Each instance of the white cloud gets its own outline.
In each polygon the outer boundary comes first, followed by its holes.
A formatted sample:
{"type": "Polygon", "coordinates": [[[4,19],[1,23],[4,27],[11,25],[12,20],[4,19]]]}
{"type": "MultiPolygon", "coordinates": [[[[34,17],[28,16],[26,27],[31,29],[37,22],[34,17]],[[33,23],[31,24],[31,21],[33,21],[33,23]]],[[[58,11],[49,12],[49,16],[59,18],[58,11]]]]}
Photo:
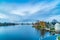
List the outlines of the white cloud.
{"type": "Polygon", "coordinates": [[[7,15],[0,13],[0,18],[8,19],[7,18],[9,17],[7,15]]]}
{"type": "MultiPolygon", "coordinates": [[[[32,4],[26,4],[26,5],[18,5],[18,4],[7,4],[7,3],[3,4],[0,5],[0,10],[2,10],[4,12],[8,13],[7,15],[8,15],[8,19],[10,19],[10,20],[19,20],[19,19],[16,19],[17,17],[14,17],[14,16],[9,16],[8,14],[11,14],[11,15],[14,14],[14,15],[18,15],[21,16],[25,18],[25,16],[27,16],[27,20],[29,18],[28,15],[30,15],[31,16],[31,15],[36,13],[37,14],[37,12],[40,12],[40,14],[44,14],[50,11],[50,10],[54,9],[59,2],[59,1],[53,1],[49,3],[46,3],[46,2],[37,3],[35,5],[32,5],[32,4]],[[41,13],[41,12],[43,12],[41,13]],[[11,19],[10,19],[11,18],[11,19]]],[[[6,15],[2,15],[5,16],[6,19],[6,15]]],[[[1,17],[1,18],[4,18],[4,17],[1,17]]],[[[5,14],[5,13],[4,13],[5,14]]]]}
{"type": "Polygon", "coordinates": [[[7,22],[16,22],[18,20],[19,21],[18,17],[9,15],[6,15],[2,13],[0,13],[0,22],[1,20],[1,19],[5,21],[8,20],[7,22]]]}
{"type": "Polygon", "coordinates": [[[50,3],[43,2],[39,3],[34,4],[36,5],[29,4],[23,5],[19,5],[15,4],[17,5],[13,4],[6,4],[8,3],[3,4],[5,3],[1,4],[0,9],[1,10],[5,11],[9,13],[18,15],[23,16],[27,15],[30,14],[28,15],[33,14],[39,11],[46,12],[50,11],[51,9],[55,8],[55,6],[60,2],[58,1],[53,1],[50,3]]]}
{"type": "Polygon", "coordinates": [[[42,2],[44,3],[39,3],[35,5],[28,5],[20,6],[16,7],[16,9],[10,11],[10,13],[22,16],[28,15],[29,13],[29,15],[32,14],[33,14],[39,11],[45,12],[49,12],[50,10],[54,9],[59,2],[60,1],[54,1],[50,3],[47,3],[49,4],[42,2]]]}
{"type": "Polygon", "coordinates": [[[25,14],[19,10],[12,10],[10,13],[22,16],[26,15],[25,14]]]}

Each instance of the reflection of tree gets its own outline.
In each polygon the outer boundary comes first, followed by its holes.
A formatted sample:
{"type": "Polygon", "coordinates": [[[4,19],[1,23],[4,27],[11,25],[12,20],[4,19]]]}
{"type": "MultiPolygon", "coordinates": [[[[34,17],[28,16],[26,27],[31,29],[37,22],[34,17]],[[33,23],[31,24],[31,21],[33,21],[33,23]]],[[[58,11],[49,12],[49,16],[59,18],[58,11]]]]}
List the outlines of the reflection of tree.
{"type": "Polygon", "coordinates": [[[41,29],[40,31],[41,33],[41,35],[43,38],[46,32],[46,30],[45,29],[41,29]]]}
{"type": "Polygon", "coordinates": [[[39,22],[39,20],[37,23],[33,24],[33,27],[38,30],[40,30],[41,38],[45,38],[44,37],[46,30],[45,31],[46,26],[46,22],[42,21],[39,22]]]}

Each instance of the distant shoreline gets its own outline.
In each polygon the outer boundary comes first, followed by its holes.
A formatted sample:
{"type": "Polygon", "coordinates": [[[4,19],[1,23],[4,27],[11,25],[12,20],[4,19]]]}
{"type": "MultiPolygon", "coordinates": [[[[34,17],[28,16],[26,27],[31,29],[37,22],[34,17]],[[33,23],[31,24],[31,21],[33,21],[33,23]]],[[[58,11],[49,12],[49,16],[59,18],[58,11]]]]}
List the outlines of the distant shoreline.
{"type": "Polygon", "coordinates": [[[0,23],[0,26],[8,26],[19,25],[18,23],[0,23]]]}

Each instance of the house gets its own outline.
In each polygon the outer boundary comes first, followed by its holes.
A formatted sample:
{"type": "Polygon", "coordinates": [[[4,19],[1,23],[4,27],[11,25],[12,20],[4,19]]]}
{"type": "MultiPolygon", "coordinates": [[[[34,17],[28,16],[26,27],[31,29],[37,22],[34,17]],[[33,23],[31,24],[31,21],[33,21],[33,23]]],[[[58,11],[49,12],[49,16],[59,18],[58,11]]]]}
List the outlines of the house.
{"type": "Polygon", "coordinates": [[[56,23],[55,26],[55,31],[60,32],[60,23],[56,23]]]}

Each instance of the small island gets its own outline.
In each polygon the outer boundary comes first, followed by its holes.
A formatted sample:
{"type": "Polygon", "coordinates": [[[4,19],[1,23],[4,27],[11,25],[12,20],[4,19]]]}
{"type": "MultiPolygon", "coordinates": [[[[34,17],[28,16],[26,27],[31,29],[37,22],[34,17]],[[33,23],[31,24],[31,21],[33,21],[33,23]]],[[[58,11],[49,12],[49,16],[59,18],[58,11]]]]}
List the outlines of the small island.
{"type": "Polygon", "coordinates": [[[58,21],[54,19],[55,20],[51,20],[53,21],[51,22],[39,21],[38,21],[35,23],[33,25],[34,28],[43,32],[46,32],[47,31],[51,33],[51,35],[58,34],[60,34],[60,22],[58,22],[58,21]]]}

